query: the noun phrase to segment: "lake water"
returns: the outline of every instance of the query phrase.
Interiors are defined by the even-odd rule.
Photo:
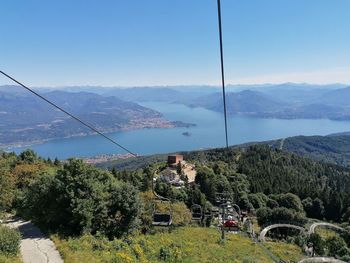
[[[225,143],[223,114],[214,112],[201,108],[191,108],[178,104],[171,104],[155,102],[141,103],[142,105],[162,112],[167,119],[176,121],[177,120],[196,124],[196,127],[186,128],[160,129],[147,129],[130,131],[116,132],[108,135],[135,153],[143,155],[209,148],[216,147],[222,147]],[[338,132],[350,131],[350,121],[333,121],[325,119],[310,120],[300,119],[292,120],[270,119],[252,118],[237,116],[232,116],[228,120],[229,141],[230,145],[238,144],[253,141],[260,141],[281,138],[298,135],[325,135]],[[65,159],[69,157],[85,157],[103,154],[125,153],[106,140],[98,135],[84,137],[54,140],[40,145],[36,145],[29,147],[37,152],[40,156],[54,158]],[[189,132],[192,136],[184,136],[182,132]],[[23,148],[12,149],[19,153]]]

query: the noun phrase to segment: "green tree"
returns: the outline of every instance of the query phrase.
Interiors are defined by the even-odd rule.
[[[271,199],[269,198],[266,203],[266,206],[272,209],[279,207],[279,205],[277,201],[273,199]]]
[[[143,170],[143,175],[141,180],[142,184],[141,183],[141,188],[140,190],[144,192],[145,191],[147,191],[152,188],[151,187],[153,178],[153,173],[149,167],[148,167]]]
[[[257,213],[257,218],[259,225],[263,226],[264,225],[271,222],[272,213],[272,209],[264,207],[265,208],[262,208],[258,209],[256,215]]]
[[[28,150],[23,151],[18,157],[20,161],[30,164],[33,164],[39,160],[39,158],[36,153],[32,150],[28,149]]]
[[[58,172],[56,177],[45,176],[41,176],[35,179],[26,190],[22,208],[32,219],[50,229],[63,231],[67,234],[77,234],[102,232],[111,238],[125,234],[137,227],[138,218],[141,208],[138,193],[134,187],[127,183],[119,181],[115,178],[107,171],[103,171],[89,165],[84,164],[81,160],[70,159]]]
[[[308,242],[311,246],[312,244],[313,252],[313,253],[321,256],[324,255],[325,243],[322,239],[320,235],[316,233],[312,233],[309,237],[308,240]]]
[[[9,228],[10,227],[0,225],[0,256],[3,255],[10,255],[15,256],[18,254],[20,246],[21,238],[21,236],[18,230]]]
[[[262,193],[258,193],[254,194],[250,193],[252,194],[248,194],[248,198],[250,202],[256,210],[257,209],[262,208],[262,207],[266,207],[266,204],[269,199],[266,195]]]
[[[203,209],[206,205],[206,198],[204,194],[202,193],[197,185],[193,185],[187,189],[187,194],[188,198],[186,202],[187,206],[190,207],[194,204],[197,204],[202,206]]]
[[[278,202],[281,207],[283,207],[294,210],[297,212],[304,212],[303,206],[300,199],[297,195],[290,193],[285,193],[287,194],[283,194],[277,195],[275,197],[276,201]]]
[[[333,220],[339,222],[340,218],[341,219],[343,208],[343,200],[340,194],[336,191],[332,191],[330,194],[330,197],[326,205],[325,213],[325,217],[329,220]]]
[[[182,166],[181,162],[178,162],[176,166],[176,170],[178,175],[181,175],[182,173]]]
[[[302,202],[304,209],[308,217],[321,219],[323,218],[325,209],[324,208],[323,202],[321,199],[317,198],[316,198],[313,200],[309,197],[305,199]]]
[[[137,190],[130,184],[122,183],[114,181],[108,190],[109,192],[109,200],[107,200],[107,217],[102,219],[101,226],[102,230],[111,238],[115,237],[119,237],[125,234],[131,233],[134,230],[140,227],[140,223],[139,216],[142,208],[141,203],[139,199]]]
[[[24,191],[24,196],[20,203],[19,209],[19,213],[46,228],[50,228],[56,229],[60,226],[62,218],[59,215],[60,212],[56,198],[60,197],[56,187],[58,182],[54,176],[46,174],[39,176],[29,184],[27,188]]]
[[[58,160],[57,156],[54,160],[54,165],[56,166],[58,166],[62,163]]]
[[[327,246],[329,255],[333,257],[341,257],[346,255],[348,251],[343,249],[348,247],[347,246],[347,245],[343,238],[342,238],[338,236],[335,236],[328,238],[326,241]]]
[[[11,209],[12,208],[12,204],[15,197],[16,191],[16,183],[15,179],[13,175],[6,171],[4,171],[0,166],[0,187],[1,191],[0,198],[0,212],[3,211],[7,211]]]
[[[199,185],[200,187],[201,192],[205,194],[208,199],[212,202],[215,202],[215,195],[217,191],[215,180],[215,175],[212,169],[204,166],[201,166],[197,168],[197,174],[195,179],[195,183]]]

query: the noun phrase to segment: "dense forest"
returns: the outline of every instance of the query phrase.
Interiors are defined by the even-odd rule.
[[[296,136],[283,139],[249,143],[229,147],[233,150],[237,148],[243,149],[253,145],[260,144],[267,145],[272,148],[280,149],[284,151],[294,153],[300,156],[310,158],[317,161],[333,164],[350,168],[350,137],[348,133],[338,134],[324,136]],[[135,159],[122,159],[100,163],[96,166],[103,168],[115,167],[119,169],[136,170],[134,169],[143,168],[153,163],[157,162],[166,161],[167,155],[165,154],[156,154],[158,155],[145,156],[141,156]],[[187,152],[182,154],[188,155]]]
[[[296,153],[298,155],[308,157],[318,161],[335,164],[346,167],[350,168],[350,136],[347,134],[334,134],[336,135],[322,136],[300,136],[290,137],[283,140],[283,150],[290,152]],[[281,140],[277,140],[272,142],[268,142],[272,147],[279,148],[281,145]]]
[[[260,226],[271,223],[285,221],[304,224],[311,218],[336,222],[348,227],[350,220],[350,170],[340,166],[323,163],[271,148],[265,145],[255,145],[240,149],[236,148],[191,152],[183,154],[186,160],[196,165],[197,173],[194,184],[188,183],[184,177],[185,187],[176,188],[159,180],[154,184],[156,192],[172,201],[173,226],[185,226],[191,223],[191,205],[200,204],[205,211],[210,211],[215,204],[216,194],[223,193],[229,195],[242,209],[256,215]],[[86,164],[82,160],[72,159],[62,162],[38,157],[33,151],[28,150],[18,155],[11,153],[0,153],[0,212],[11,211],[31,220],[47,231],[57,233],[64,236],[77,236],[88,233],[95,235],[103,235],[110,239],[125,237],[132,233],[137,232],[145,234],[154,232],[152,225],[152,214],[155,204],[151,189],[154,171],[166,166],[165,162],[157,162],[136,170],[102,169]],[[350,249],[340,251],[326,252],[330,255],[345,259],[350,259]],[[347,247],[350,243],[348,236],[342,236],[337,242],[345,242]],[[162,210],[168,209],[167,204],[160,204],[157,209]],[[202,226],[210,226],[212,218],[209,218]],[[307,240],[302,241],[294,241],[303,246]]]
[[[324,216],[330,220],[340,221],[349,206],[350,170],[343,167],[319,162],[275,149],[271,149],[264,145],[256,145],[243,149],[231,149],[229,150],[221,149],[190,153],[184,158],[202,163],[212,167],[213,173],[225,174],[228,181],[230,177],[240,181],[244,180],[236,178],[244,178],[246,182],[246,192],[257,194],[272,195],[276,194],[291,193],[297,195],[301,200],[309,198],[321,200],[326,209]],[[198,181],[201,174],[199,172]]]

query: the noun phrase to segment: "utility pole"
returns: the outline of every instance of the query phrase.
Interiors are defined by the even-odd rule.
[[[220,205],[222,206],[222,218],[221,233],[221,240],[225,240],[225,231],[224,227],[225,221],[225,204]]]

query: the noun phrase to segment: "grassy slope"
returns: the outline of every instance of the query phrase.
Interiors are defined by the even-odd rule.
[[[317,228],[316,227],[315,232],[318,234],[324,239],[327,239],[335,236],[339,236],[339,234],[335,231],[331,229],[323,228],[319,228],[321,227]]]
[[[23,261],[21,259],[20,256],[7,256],[0,253],[0,263],[19,263]]]
[[[176,229],[170,233],[159,233],[152,235],[138,235],[129,239],[129,245],[119,240],[110,241],[104,240],[98,240],[90,236],[85,236],[75,239],[64,240],[60,239],[56,236],[53,238],[66,263],[94,262],[194,262],[262,262],[272,262],[268,255],[258,246],[252,242],[249,238],[231,234],[227,235],[227,241],[223,243],[219,242],[220,234],[215,228],[182,227]],[[301,250],[296,246],[284,243],[267,243],[268,247],[281,258],[287,261],[298,261],[302,256]],[[162,247],[166,254],[170,255],[167,260],[163,261],[159,259],[160,252]]]

